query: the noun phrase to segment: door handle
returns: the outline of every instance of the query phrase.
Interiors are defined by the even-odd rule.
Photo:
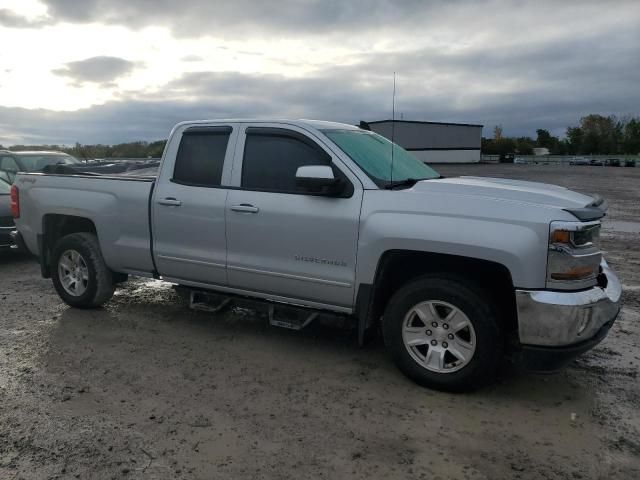
[[[171,197],[167,197],[158,201],[159,205],[172,206],[181,206],[181,201],[176,199],[176,198]]]
[[[232,211],[234,211],[244,213],[257,213],[259,212],[259,208],[249,204],[242,204],[238,205],[234,205],[230,207]]]

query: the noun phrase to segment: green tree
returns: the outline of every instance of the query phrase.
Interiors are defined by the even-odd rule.
[[[159,158],[162,156],[167,140],[160,140],[150,143],[147,153],[149,157],[155,158]]]
[[[619,147],[619,143],[621,136],[622,124],[617,120],[615,116],[605,116],[598,114],[590,114],[580,119],[580,127],[583,132],[582,148],[580,153],[589,154],[611,154],[618,153]]]
[[[533,154],[533,147],[534,141],[529,137],[518,137],[515,141],[515,149],[516,153],[523,155],[529,155]]]
[[[566,140],[568,153],[573,155],[582,153],[582,146],[583,142],[584,134],[583,130],[579,127],[568,127],[566,131]]]
[[[547,148],[551,151],[553,141],[551,135],[549,131],[545,129],[537,129],[536,131],[537,135],[536,146],[542,148]]]
[[[636,155],[640,155],[640,117],[629,119],[625,124],[622,130],[622,153]]]
[[[493,130],[493,139],[497,141],[501,140],[503,137],[503,129],[501,125],[496,125]]]

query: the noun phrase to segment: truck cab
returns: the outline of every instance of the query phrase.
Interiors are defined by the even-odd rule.
[[[359,218],[364,186],[339,157],[322,139],[295,125],[273,122],[205,125],[186,124],[177,127],[169,142],[154,194],[152,218],[156,267],[166,279],[177,283],[203,287],[211,284],[260,293],[265,296],[286,298],[313,307],[328,307],[349,313],[353,307],[356,278],[356,260]],[[326,185],[313,186],[313,179],[302,177],[310,168],[327,174]],[[184,236],[186,231],[197,231],[200,235]],[[317,184],[323,179],[315,178]]]

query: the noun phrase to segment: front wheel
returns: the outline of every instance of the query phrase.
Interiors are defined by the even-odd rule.
[[[386,309],[383,319],[383,328],[385,343],[400,370],[419,384],[435,389],[458,392],[472,390],[489,382],[495,374],[503,351],[503,343],[498,314],[490,295],[486,294],[480,287],[455,276],[433,275],[415,280],[400,288],[392,297]]]
[[[106,265],[102,256],[97,237],[90,233],[75,233],[63,237],[57,242],[53,250],[51,270],[54,287],[63,301],[72,307],[81,308],[94,308],[100,306],[108,301],[114,293],[114,284],[112,272]]]

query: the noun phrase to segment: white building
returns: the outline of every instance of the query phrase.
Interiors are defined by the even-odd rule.
[[[394,142],[412,153],[418,158],[427,163],[466,163],[479,162],[481,158],[481,147],[482,125],[425,121],[381,120],[382,121],[361,122],[360,126],[371,130],[390,139],[393,131]]]
[[[542,156],[549,155],[550,153],[549,149],[545,147],[535,147],[537,148],[533,148],[533,154],[536,156]]]

